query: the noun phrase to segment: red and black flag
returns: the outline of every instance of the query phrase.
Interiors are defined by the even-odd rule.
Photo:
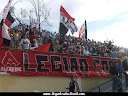
[[[11,15],[9,11],[8,14],[5,20],[5,23],[9,28],[15,20]]]
[[[60,23],[59,32],[62,37],[64,37],[66,33],[67,33],[69,29],[71,30],[72,34],[75,32],[77,32],[77,27],[75,23],[74,24],[75,19],[70,16],[65,9],[61,6],[60,11]]]
[[[8,29],[9,29],[9,28],[15,20],[11,15],[9,11],[8,14],[3,25],[2,30],[3,36],[2,34],[3,39],[3,43],[2,46],[7,47],[11,46],[10,45],[11,38],[10,37]]]
[[[10,45],[10,41],[11,39],[9,34],[8,29],[14,21],[14,20],[9,12],[12,0],[9,0],[9,1],[5,7],[2,11],[0,15],[0,21],[2,21],[3,19],[2,29],[0,29],[0,36],[3,36],[1,37],[0,37],[0,41],[2,41],[2,44],[1,42],[0,47],[4,46],[5,47],[9,47]]]

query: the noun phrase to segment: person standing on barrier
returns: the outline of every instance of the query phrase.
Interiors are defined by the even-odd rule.
[[[70,91],[68,92],[75,92],[75,88],[77,88],[77,92],[80,92],[79,84],[75,79],[75,75],[71,74],[73,75],[70,75],[71,82],[69,83],[69,87],[64,87]]]
[[[122,92],[122,81],[119,77],[119,73],[117,67],[117,62],[114,62],[114,64],[111,64],[110,67],[110,74],[111,74],[113,78],[112,91],[112,92],[116,92],[117,91],[118,92]]]

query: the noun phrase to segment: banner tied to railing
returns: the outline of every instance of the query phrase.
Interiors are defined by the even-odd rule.
[[[51,53],[42,52],[30,51],[12,50],[6,49],[0,49],[0,72],[6,72],[12,74],[10,75],[28,76],[51,76],[66,77],[71,76],[69,75],[73,74],[78,77],[85,77],[102,76],[106,76],[104,77],[110,76],[109,72],[110,68],[110,65],[114,63],[117,60],[115,59],[93,57],[82,56],[72,55],[61,54]]]

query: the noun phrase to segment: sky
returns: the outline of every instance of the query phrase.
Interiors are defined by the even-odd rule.
[[[88,39],[93,39],[97,41],[101,41],[102,42],[106,40],[113,40],[115,45],[128,48],[127,38],[128,36],[128,13],[128,0],[44,0],[44,4],[51,10],[50,13],[49,22],[52,26],[45,24],[42,25],[42,28],[47,29],[51,31],[56,31],[57,33],[59,29],[60,15],[60,6],[62,5],[69,14],[74,18],[75,18],[75,22],[78,28],[78,32],[75,32],[73,36],[78,37],[79,35],[79,31],[81,27],[85,20],[86,18],[87,25]],[[17,15],[18,16],[20,15],[20,11],[18,11],[22,8],[25,9],[29,11],[32,7],[31,6],[30,0],[13,0],[12,6],[15,2],[20,1],[22,2],[20,2],[15,5],[15,12]],[[0,0],[0,11],[5,7],[8,1],[9,0]],[[72,35],[71,34],[69,31],[68,34]]]

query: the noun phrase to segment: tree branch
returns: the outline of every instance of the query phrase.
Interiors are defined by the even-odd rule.
[[[36,14],[37,19],[38,18],[38,14],[37,11],[36,4],[34,0],[31,0],[31,3],[35,11],[34,11]]]

